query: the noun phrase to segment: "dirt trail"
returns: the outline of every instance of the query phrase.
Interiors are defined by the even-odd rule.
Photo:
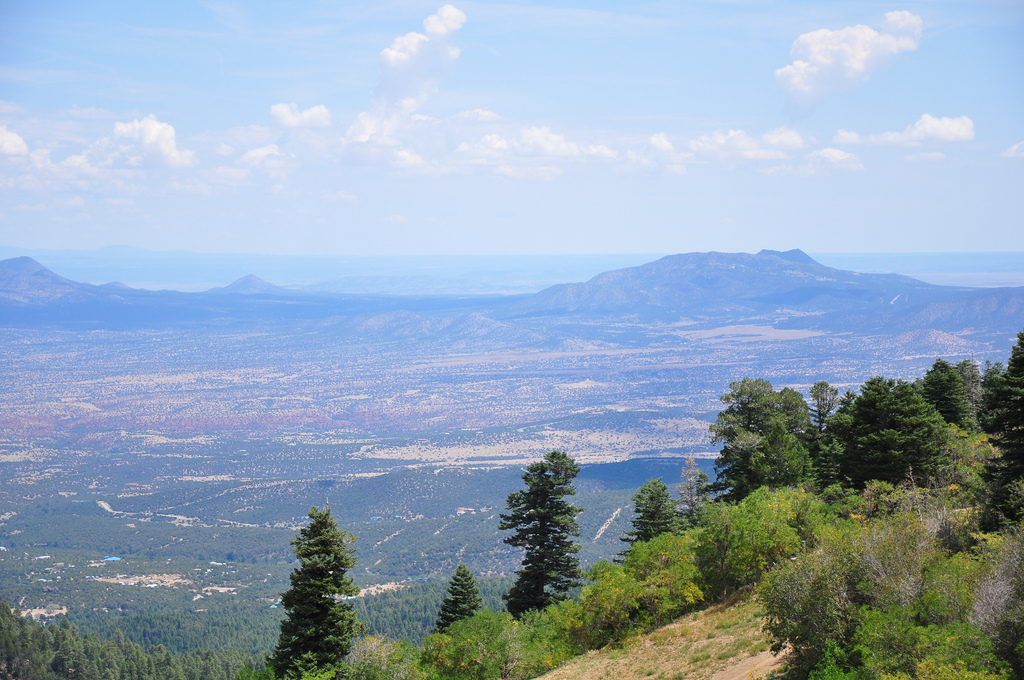
[[[719,671],[712,676],[710,680],[749,680],[753,678],[762,678],[772,671],[781,667],[785,660],[785,655],[776,656],[770,651],[764,651],[754,656],[747,658],[734,665]]]

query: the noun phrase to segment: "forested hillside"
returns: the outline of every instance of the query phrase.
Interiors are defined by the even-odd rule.
[[[758,654],[767,645],[784,656],[786,677],[820,680],[1008,680],[1024,673],[1024,341],[1022,331],[1006,365],[938,360],[914,383],[878,376],[845,393],[821,380],[805,395],[755,377],[733,382],[709,434],[722,448],[713,482],[691,462],[672,489],[654,478],[633,494],[632,528],[623,534],[621,561],[599,561],[586,570],[581,589],[563,594],[579,573],[562,560],[565,579],[535,604],[522,596],[529,561],[559,558],[529,551],[516,580],[480,579],[485,608],[429,634],[445,594],[440,583],[426,583],[332,605],[351,611],[367,634],[345,640],[343,657],[260,670],[263,662],[241,653],[170,653],[162,646],[144,649],[113,634],[113,642],[81,635],[64,621],[44,628],[4,611],[4,672],[11,678],[122,677],[125,663],[145,668],[146,678],[283,677],[311,680],[335,677],[429,679],[531,678],[564,666],[558,677],[584,677],[573,671],[581,654],[602,649],[607,670],[638,644],[671,644],[681,656],[672,678],[699,678],[722,663]],[[570,484],[580,469],[556,451],[544,459],[560,466],[555,484],[538,462],[522,473],[525,491],[512,484],[502,525],[509,528],[541,515],[539,490],[549,484],[556,498],[576,492]],[[744,613],[711,619],[724,627],[746,625],[729,644],[710,646],[691,637],[706,624],[683,624],[662,635],[646,635],[684,615],[738,604]],[[577,537],[575,506],[558,501],[546,521]],[[316,555],[304,552],[291,578],[317,565]],[[501,592],[516,600],[516,617],[501,610]],[[766,638],[746,634],[756,610]],[[301,627],[301,613],[285,597],[288,620]],[[348,533],[339,533],[339,550],[348,551]]]

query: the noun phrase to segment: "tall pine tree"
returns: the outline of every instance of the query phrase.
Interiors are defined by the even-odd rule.
[[[309,512],[310,522],[292,542],[299,565],[290,576],[291,588],[282,595],[282,604],[288,615],[282,623],[278,645],[268,662],[278,678],[299,677],[305,672],[336,667],[350,651],[353,638],[366,630],[358,620],[352,605],[339,600],[337,596],[354,596],[360,592],[346,573],[357,564],[351,545],[356,537],[338,529],[328,506],[323,510],[313,507]]]
[[[1001,456],[991,461],[986,472],[992,487],[991,509],[996,517],[1014,521],[1024,518],[1024,331],[1018,333],[1016,345],[1012,349],[1006,370],[993,379],[991,399],[992,412],[986,424],[986,431],[992,436]]]
[[[443,632],[451,625],[456,622],[470,617],[482,607],[482,600],[473,574],[464,564],[460,563],[449,583],[447,595],[442,603],[435,625],[435,632]]]
[[[578,557],[579,546],[572,539],[580,535],[576,517],[583,509],[569,505],[563,498],[577,493],[572,484],[580,469],[567,454],[553,450],[541,461],[530,465],[522,476],[527,488],[510,494],[507,499],[508,514],[501,514],[500,530],[514,530],[514,534],[503,539],[505,543],[525,550],[522,566],[517,572],[517,581],[504,597],[509,613],[518,618],[527,611],[541,609],[564,598],[566,592],[580,583],[581,576]]]

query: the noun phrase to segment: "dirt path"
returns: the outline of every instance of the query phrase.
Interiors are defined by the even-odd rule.
[[[754,656],[747,658],[734,665],[719,671],[712,676],[711,680],[749,680],[753,678],[762,678],[770,672],[779,668],[783,665],[785,655],[776,656],[770,651],[764,651]]]

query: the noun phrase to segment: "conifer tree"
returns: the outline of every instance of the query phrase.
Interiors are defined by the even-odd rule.
[[[282,605],[288,614],[281,625],[279,642],[269,662],[278,678],[293,678],[308,672],[336,667],[350,651],[353,638],[366,630],[358,620],[351,604],[339,600],[338,596],[355,596],[359,591],[347,573],[357,562],[351,544],[356,537],[338,529],[328,506],[323,510],[314,507],[309,510],[310,522],[292,542],[299,565],[290,576],[291,588],[282,595]]]
[[[965,430],[973,430],[975,426],[972,407],[964,383],[956,367],[940,358],[936,360],[931,368],[926,372],[922,382],[922,396],[936,408],[947,423],[954,424]]]
[[[695,524],[699,514],[710,498],[710,479],[708,474],[699,468],[693,455],[686,457],[686,466],[682,468],[681,479],[678,489],[680,498],[677,504],[680,516],[681,528],[687,528]]]
[[[639,488],[636,494],[632,496],[634,507],[634,517],[632,521],[632,529],[627,531],[620,540],[628,544],[622,555],[626,554],[636,541],[646,542],[662,534],[672,532],[679,528],[679,518],[676,501],[672,499],[667,485],[658,478],[651,479]]]
[[[940,414],[909,382],[875,377],[866,381],[855,398],[846,400],[829,422],[829,429],[842,450],[838,452],[839,476],[861,489],[872,479],[898,484],[905,480],[912,469],[920,481],[936,472],[949,461],[946,449],[948,429]]]
[[[444,632],[449,626],[458,621],[468,618],[482,607],[482,600],[473,574],[464,564],[460,563],[449,583],[447,594],[440,608],[434,630],[439,633]]]
[[[1001,456],[991,461],[988,467],[987,475],[992,485],[991,506],[995,513],[1011,521],[1024,518],[1024,330],[1018,334],[1005,371],[994,382],[991,402],[998,405],[994,408],[986,429],[993,438]]]
[[[527,611],[541,609],[564,598],[566,592],[580,583],[581,576],[578,557],[579,545],[571,540],[580,534],[576,518],[583,509],[569,505],[563,497],[575,495],[576,491],[572,484],[580,469],[567,454],[553,450],[541,461],[530,465],[522,476],[527,488],[510,494],[507,499],[508,514],[501,514],[500,530],[513,530],[514,534],[503,539],[505,543],[525,550],[522,566],[517,572],[517,581],[504,597],[509,613],[518,618]]]

